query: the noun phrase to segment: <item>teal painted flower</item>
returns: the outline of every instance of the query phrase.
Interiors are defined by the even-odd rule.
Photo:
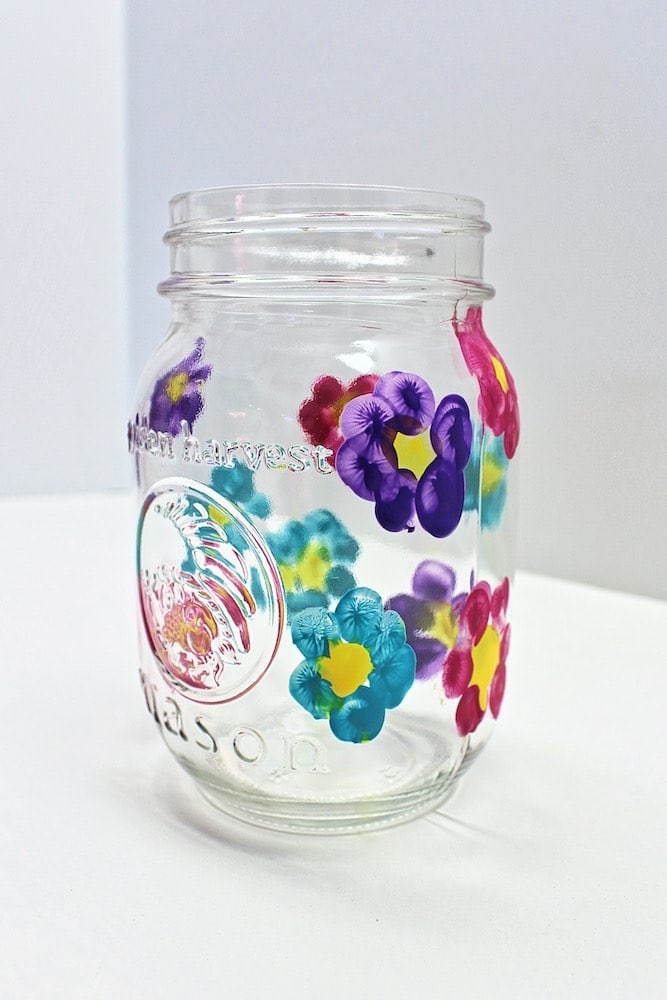
[[[268,517],[271,511],[270,502],[265,495],[256,490],[254,479],[254,472],[246,465],[236,459],[232,459],[232,467],[219,466],[214,469],[211,476],[211,486],[215,491],[231,500],[246,513],[257,518],[264,519]]]
[[[496,436],[478,426],[475,432],[470,460],[465,470],[465,488],[464,511],[473,511],[479,508],[482,529],[494,529],[500,524],[507,498],[507,481],[506,477],[509,460],[506,455],[503,437]]]
[[[359,545],[343,525],[330,511],[319,509],[309,513],[301,520],[290,520],[280,530],[267,534],[267,542],[276,560],[285,591],[288,614],[292,616],[305,608],[319,607],[328,608],[333,602],[355,586],[356,581],[350,567],[358,559]]]
[[[292,640],[305,658],[290,676],[289,691],[297,702],[316,719],[328,719],[333,734],[342,741],[360,743],[374,739],[383,727],[386,711],[398,707],[414,682],[416,658],[413,650],[406,642],[405,624],[396,611],[384,611],[381,596],[371,588],[355,587],[342,597],[333,613],[322,607],[308,608],[295,615],[291,626]]]

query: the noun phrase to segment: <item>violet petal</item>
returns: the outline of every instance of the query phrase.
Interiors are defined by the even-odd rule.
[[[417,567],[413,576],[412,587],[415,596],[430,601],[450,602],[453,594],[456,578],[453,568],[438,560],[428,559],[422,561]]]
[[[418,519],[425,530],[435,537],[441,538],[450,535],[458,525],[463,511],[465,484],[463,473],[456,470],[452,464],[437,457],[424,472],[418,484],[415,501]]]
[[[382,376],[375,385],[374,395],[380,396],[389,403],[394,412],[396,429],[406,434],[418,434],[431,423],[435,410],[435,401],[433,393],[426,381],[417,374],[399,371],[392,371]]]
[[[464,399],[456,394],[450,394],[442,399],[437,408],[432,424],[430,433],[431,443],[436,453],[445,460],[454,464],[458,470],[463,470],[469,461],[472,442],[472,425],[468,406]]]

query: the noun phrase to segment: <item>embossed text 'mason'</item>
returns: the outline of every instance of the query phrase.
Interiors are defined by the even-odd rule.
[[[328,475],[332,473],[332,467],[327,460],[334,452],[320,445],[314,446],[301,443],[284,446],[276,443],[255,443],[247,441],[232,441],[209,438],[203,441],[191,432],[191,428],[186,421],[181,421],[182,434],[176,437],[168,433],[154,430],[137,417],[127,425],[128,448],[131,453],[141,451],[160,458],[230,468],[239,460],[256,472],[262,463],[267,469],[300,472],[312,469],[321,474]]]

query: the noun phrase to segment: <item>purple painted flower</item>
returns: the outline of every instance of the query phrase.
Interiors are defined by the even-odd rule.
[[[466,599],[466,594],[455,594],[456,578],[454,570],[449,566],[437,560],[430,559],[422,561],[416,568],[412,581],[412,593],[395,595],[386,602],[386,608],[397,612],[405,624],[407,641],[414,650],[416,657],[416,677],[423,680],[441,674],[448,654],[455,644],[457,636],[457,619]]]
[[[374,501],[377,522],[387,531],[414,531],[416,518],[424,529],[437,538],[445,537],[455,530],[462,515],[465,495],[464,469],[469,460],[472,441],[472,427],[468,406],[463,398],[455,394],[446,395],[436,407],[434,393],[422,377],[411,373],[394,371],[380,377],[372,392],[357,397],[348,402],[341,413],[340,430],[345,440],[336,454],[336,470],[345,484],[364,500]]]
[[[201,364],[204,345],[204,339],[199,337],[192,352],[156,382],[150,401],[149,422],[151,429],[177,436],[181,430],[181,421],[185,421],[191,428],[203,408],[204,403],[201,391],[202,384],[211,374],[212,366]]]

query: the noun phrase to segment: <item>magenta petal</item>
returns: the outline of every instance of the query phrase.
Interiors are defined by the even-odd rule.
[[[473,588],[468,597],[461,616],[460,625],[466,629],[471,638],[473,646],[480,641],[488,623],[490,608],[490,596],[483,584],[479,583]]]
[[[506,576],[493,592],[491,600],[491,614],[494,621],[504,618],[507,608],[509,597],[509,581]]]
[[[506,679],[506,668],[504,662],[501,662],[496,670],[490,687],[489,700],[489,704],[491,713],[494,718],[498,718],[502,703],[505,691]]]
[[[456,648],[449,652],[445,661],[443,669],[443,686],[446,696],[452,698],[462,696],[467,688],[473,673],[473,664],[470,649]]]
[[[484,713],[479,705],[479,688],[475,685],[466,690],[458,704],[455,717],[458,732],[460,736],[465,736],[475,731],[479,725],[484,715]]]
[[[504,665],[509,652],[511,630],[509,622],[504,628],[501,634],[501,642],[499,656],[499,662]]]

